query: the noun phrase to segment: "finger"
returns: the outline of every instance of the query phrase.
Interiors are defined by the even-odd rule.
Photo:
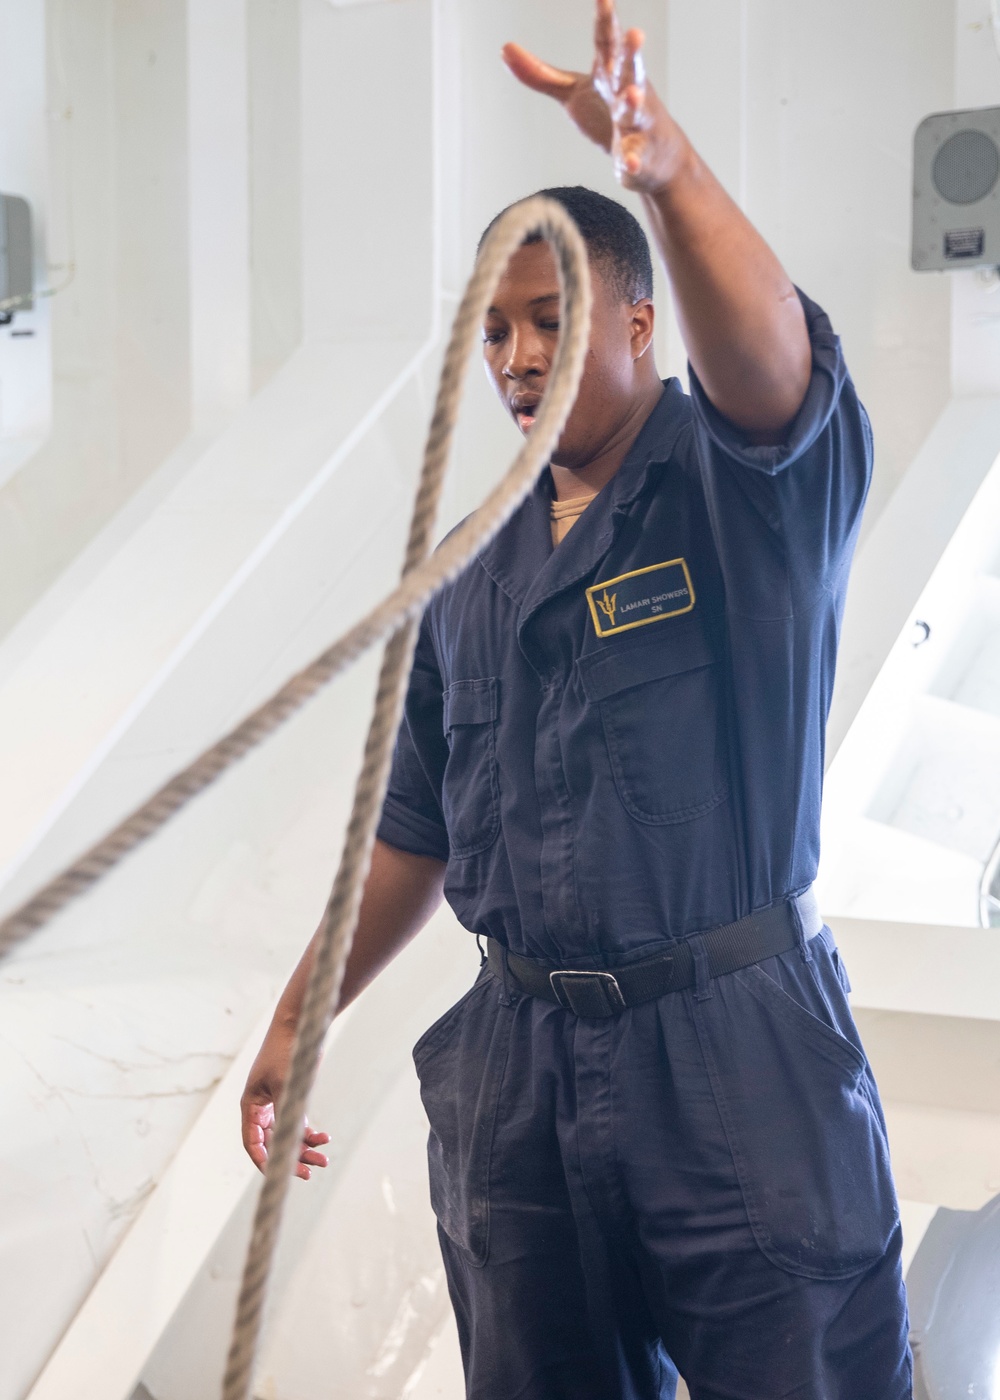
[[[323,1154],[316,1151],[308,1150],[300,1151],[299,1162],[304,1165],[313,1166],[324,1168],[328,1165],[328,1158]]]
[[[621,53],[620,91],[632,85],[642,88],[645,83],[645,67],[641,52],[646,37],[641,29],[631,28],[624,36]]]
[[[595,28],[595,48],[598,61],[606,71],[612,72],[618,59],[621,42],[621,38],[614,0],[597,0]]]
[[[619,133],[622,137],[635,132],[645,132],[653,122],[647,108],[645,89],[632,85],[623,93],[621,106],[617,123]]]
[[[253,1151],[264,1146],[265,1136],[265,1116],[262,1106],[243,1104],[241,1115],[241,1132],[243,1144],[246,1151],[253,1157]]]
[[[531,89],[560,100],[565,100],[577,83],[579,75],[553,67],[515,43],[508,43],[501,50],[503,59],[514,76]]]
[[[300,1179],[308,1182],[311,1178],[311,1172],[309,1167],[301,1164],[297,1164],[294,1171],[294,1175]]]
[[[623,171],[630,176],[636,176],[642,170],[646,138],[642,132],[630,132],[621,138],[618,153],[618,160]]]
[[[309,1147],[317,1147],[330,1142],[330,1136],[327,1132],[309,1130],[303,1136],[303,1140]]]
[[[247,1152],[252,1162],[262,1173],[266,1171],[267,1157],[267,1152],[263,1142],[255,1143],[249,1143],[245,1141],[244,1144]]]

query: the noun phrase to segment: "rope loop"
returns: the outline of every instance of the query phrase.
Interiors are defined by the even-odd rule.
[[[315,959],[302,1010],[287,1084],[281,1097],[242,1279],[223,1390],[223,1400],[247,1400],[270,1270],[306,1107],[324,1038],[335,1013],[369,866],[407,686],[420,618],[429,600],[468,565],[524,501],[553,452],[575,401],[587,353],[592,301],[586,245],[570,216],[556,201],[536,196],[511,207],[494,225],[483,244],[454,321],[440,377],[399,585],[345,634],[227,734],[176,775],[101,840],[0,923],[0,956],[51,919],[63,908],[88,890],[238,761],[292,717],[304,704],[376,643],[387,640],[372,718],[339,868],[317,935]],[[533,234],[546,239],[555,251],[561,295],[561,330],[546,391],[535,422],[510,468],[482,505],[431,554],[431,543],[469,359],[494,293],[512,254]]]
[[[430,599],[484,547],[526,497],[555,446],[574,401],[586,353],[592,304],[586,247],[571,217],[556,201],[536,196],[510,208],[487,235],[453,324],[427,440],[401,583],[363,618],[231,730],[167,782],[93,846],[0,921],[0,958],[83,894],[225,772],[290,719],[304,705],[373,646],[389,637],[406,619],[420,616]],[[511,254],[535,232],[548,240],[555,250],[562,295],[562,328],[546,394],[532,429],[510,468],[477,511],[459,526],[428,559],[428,549],[469,356],[496,286]]]
[[[287,1190],[295,1162],[307,1100],[316,1073],[321,1045],[334,1015],[353,938],[404,702],[421,613],[431,597],[479,553],[526,497],[554,449],[576,397],[588,347],[591,297],[586,247],[570,217],[556,202],[536,197],[514,207],[490,230],[457,313],[442,369],[409,536],[398,610],[381,604],[387,615],[379,627],[392,633],[382,664],[373,715],[340,864],[319,931],[314,963],[299,1022],[289,1075],[280,1103],[245,1264],[223,1390],[223,1400],[247,1400],[268,1280]],[[427,558],[469,358],[496,287],[513,252],[534,232],[540,232],[555,247],[562,303],[562,326],[547,391],[535,423],[510,470],[477,511]]]

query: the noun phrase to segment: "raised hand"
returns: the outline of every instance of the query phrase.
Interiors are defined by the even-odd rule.
[[[612,154],[617,178],[626,188],[652,195],[665,186],[675,172],[685,140],[647,80],[642,56],[643,32],[634,28],[622,33],[613,0],[597,0],[594,43],[596,57],[590,74],[555,68],[515,43],[504,45],[503,58],[514,75],[525,85],[560,102],[582,133]]]
[[[707,168],[646,80],[642,57],[643,33],[637,29],[621,32],[613,0],[596,0],[595,55],[591,73],[578,73],[553,67],[514,43],[505,45],[502,56],[513,74],[527,86],[560,102],[580,130],[612,155],[620,184],[642,195],[650,228],[669,275],[675,308],[691,363],[714,408],[760,443],[778,443],[803,403],[813,364],[804,313],[794,287],[772,251]]]

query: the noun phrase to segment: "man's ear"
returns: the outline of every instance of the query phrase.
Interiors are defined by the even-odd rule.
[[[655,318],[655,310],[652,300],[648,298],[642,298],[628,308],[632,354],[633,360],[639,360],[652,343]]]

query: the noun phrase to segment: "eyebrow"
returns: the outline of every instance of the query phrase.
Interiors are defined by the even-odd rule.
[[[530,300],[527,304],[532,307],[560,300],[560,292],[554,292],[547,294],[541,295]],[[494,306],[490,306],[487,311],[487,314],[501,314],[498,308]]]

